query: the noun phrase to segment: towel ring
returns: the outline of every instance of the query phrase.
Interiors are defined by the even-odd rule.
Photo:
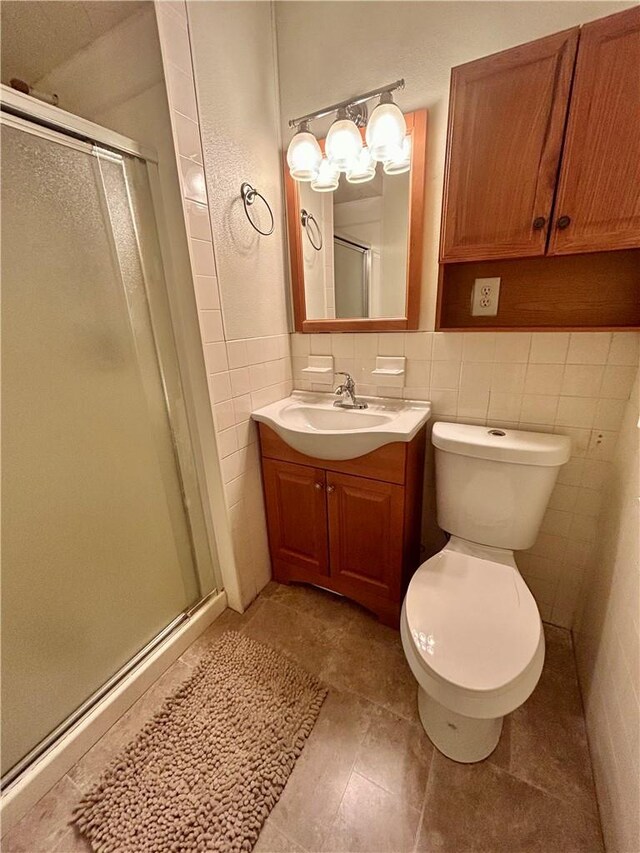
[[[272,234],[274,230],[274,218],[273,213],[265,197],[247,182],[243,182],[240,189],[240,192],[244,207],[245,213],[250,224],[258,233],[264,236],[268,236]],[[254,222],[250,216],[248,208],[255,202],[256,198],[260,198],[268,210],[271,220],[271,225],[268,231],[261,230]]]
[[[316,251],[320,251],[323,246],[322,232],[313,214],[309,213],[303,208],[301,211],[301,223],[305,230],[310,243]],[[315,230],[315,236],[313,233],[312,227],[309,226],[313,226]],[[316,237],[314,242],[314,236]]]

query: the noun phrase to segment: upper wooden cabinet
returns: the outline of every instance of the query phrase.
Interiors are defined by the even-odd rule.
[[[480,261],[634,248],[640,243],[640,6],[626,11],[453,69],[452,73],[441,248],[441,262]]]
[[[581,29],[574,83],[549,251],[553,254],[615,250],[635,247],[640,244],[640,6],[585,25]]]
[[[451,79],[448,145],[444,195],[441,257],[442,261],[462,261],[542,255],[545,251],[547,230],[551,214],[579,28],[569,30],[454,68]]]

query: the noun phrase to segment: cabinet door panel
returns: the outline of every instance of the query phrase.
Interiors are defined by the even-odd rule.
[[[562,161],[550,250],[554,254],[614,250],[640,246],[640,6],[627,11],[584,25],[581,32],[564,152]]]
[[[274,559],[317,573],[328,575],[327,516],[325,490],[325,476],[324,471],[310,467],[267,459],[263,459],[263,473],[271,554]]]
[[[403,546],[403,487],[364,478],[327,472],[327,501],[329,517],[329,533],[331,572],[332,577],[339,577],[342,583],[350,584],[353,589],[367,590],[381,596],[397,599],[400,593]]]
[[[452,69],[449,117],[449,134],[444,196],[441,261],[458,261],[537,256],[544,254],[560,155],[579,28],[568,30]]]

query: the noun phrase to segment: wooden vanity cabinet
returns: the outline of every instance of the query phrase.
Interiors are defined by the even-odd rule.
[[[309,466],[263,458],[262,465],[265,497],[268,510],[271,554],[272,558],[318,576],[327,576],[329,572],[329,561],[327,531],[327,510],[325,492],[325,472]]]
[[[339,582],[344,593],[357,599],[359,591],[399,603],[402,590],[404,486],[369,479],[365,477],[327,472],[327,497],[331,576]]]
[[[377,614],[382,622],[397,627],[404,593],[411,576],[419,564],[422,493],[425,446],[425,428],[409,443],[393,443],[357,459],[341,461],[313,459],[292,449],[267,426],[260,422],[259,430],[268,531],[274,579],[279,582],[302,581],[321,586],[351,598]]]

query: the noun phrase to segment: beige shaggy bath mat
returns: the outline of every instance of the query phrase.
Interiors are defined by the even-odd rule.
[[[165,703],[129,746],[113,761],[96,787],[84,796],[74,815],[74,821],[98,853],[164,853],[175,851],[251,851],[263,823],[276,802],[314,725],[327,691],[321,683],[269,647],[234,632],[227,632],[218,640],[190,678]]]

